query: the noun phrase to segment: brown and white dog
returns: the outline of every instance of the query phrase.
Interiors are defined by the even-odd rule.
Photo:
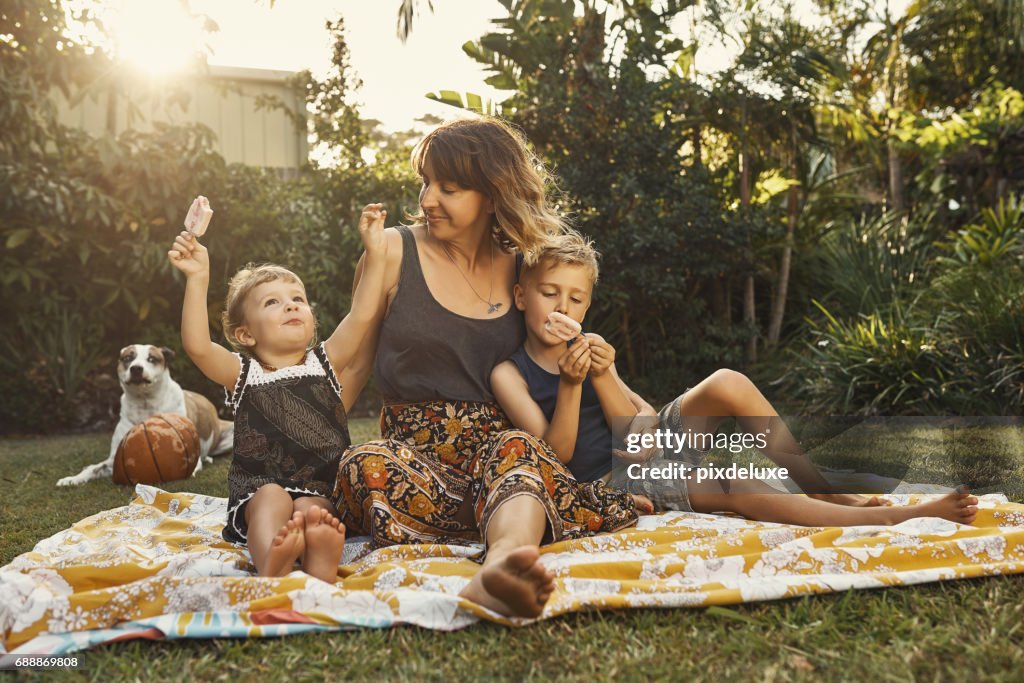
[[[202,395],[184,390],[171,378],[168,367],[175,354],[172,350],[144,344],[133,344],[121,349],[118,367],[118,378],[123,389],[120,417],[112,438],[109,456],[105,461],[85,467],[79,474],[59,479],[57,486],[75,485],[111,475],[116,452],[121,441],[133,426],[158,413],[175,413],[188,417],[196,427],[200,441],[200,456],[192,475],[201,470],[204,461],[212,463],[211,455],[220,455],[231,450],[233,443],[233,423],[219,419],[214,405]]]

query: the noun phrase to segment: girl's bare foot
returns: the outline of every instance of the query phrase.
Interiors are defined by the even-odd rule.
[[[522,546],[499,558],[489,558],[459,596],[507,616],[532,618],[540,615],[554,588],[554,577],[539,560],[539,548],[535,546]]]
[[[338,519],[319,506],[313,506],[307,510],[305,517],[305,552],[302,563],[302,569],[311,576],[332,584],[337,580],[337,572],[345,542],[345,527]]]
[[[631,494],[639,514],[652,514],[654,511],[654,506],[652,501],[648,497],[641,495]]]
[[[304,518],[301,512],[295,512],[292,517],[278,532],[272,541],[262,569],[258,571],[259,575],[275,577],[287,575],[292,569],[296,561],[302,554],[305,548],[303,529]]]

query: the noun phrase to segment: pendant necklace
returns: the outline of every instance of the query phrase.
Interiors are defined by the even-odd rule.
[[[493,239],[490,242],[490,282],[488,296],[486,299],[480,295],[468,278],[462,271],[450,253],[449,248],[446,242],[441,241],[441,245],[446,255],[451,262],[475,295],[488,306],[487,314],[492,314],[496,312],[503,306],[502,302],[492,303],[494,270],[493,251]]]

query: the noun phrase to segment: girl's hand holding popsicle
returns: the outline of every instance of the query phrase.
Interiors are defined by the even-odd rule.
[[[206,197],[198,196],[192,203],[184,221],[185,230],[176,237],[174,243],[168,253],[168,258],[171,264],[190,278],[195,275],[204,275],[209,278],[209,261],[207,249],[198,241],[198,237],[204,234],[210,222],[213,212]]]

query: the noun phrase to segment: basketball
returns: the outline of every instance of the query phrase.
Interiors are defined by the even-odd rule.
[[[134,426],[120,443],[116,452],[113,468],[113,482],[123,485],[154,484],[187,478],[192,474],[199,456],[199,437],[193,422],[184,416],[171,413],[162,413],[153,416]]]

